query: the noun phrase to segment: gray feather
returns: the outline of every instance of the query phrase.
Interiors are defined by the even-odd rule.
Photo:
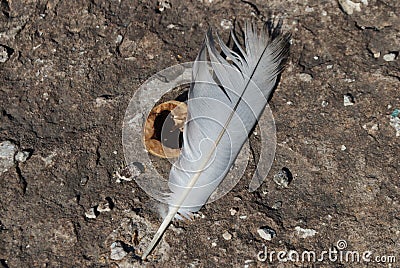
[[[193,82],[189,91],[188,106],[188,117],[183,135],[183,145],[180,157],[170,170],[169,187],[171,192],[167,200],[169,207],[169,212],[142,258],[144,259],[151,251],[173,218],[190,217],[191,213],[196,212],[202,207],[224,178],[229,170],[252,129],[265,108],[268,99],[276,83],[277,77],[281,71],[288,55],[290,36],[281,34],[278,23],[278,29],[266,26],[259,33],[255,24],[246,23],[244,29],[244,37],[245,49],[241,47],[234,33],[231,37],[238,48],[238,53],[230,49],[217,37],[217,41],[222,51],[233,63],[229,63],[217,50],[211,31],[207,33],[205,42],[193,66]]]

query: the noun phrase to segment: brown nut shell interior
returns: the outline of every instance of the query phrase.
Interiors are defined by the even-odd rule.
[[[156,156],[163,158],[175,158],[179,156],[180,152],[180,148],[171,148],[164,144],[160,140],[159,133],[164,130],[159,129],[165,127],[162,123],[165,121],[160,122],[160,117],[169,114],[172,118],[174,125],[165,131],[171,132],[179,130],[181,132],[183,131],[183,127],[186,120],[187,112],[187,105],[183,102],[172,100],[160,104],[153,108],[150,113],[145,123],[144,130],[144,143],[147,151]]]

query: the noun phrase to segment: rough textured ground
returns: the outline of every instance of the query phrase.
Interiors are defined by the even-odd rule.
[[[156,1],[100,0],[84,1],[2,0],[0,16],[0,158],[0,266],[7,267],[126,267],[146,265],[150,267],[292,267],[312,266],[319,267],[400,267],[400,223],[399,138],[396,134],[396,109],[400,108],[400,68],[399,61],[400,39],[400,3],[395,0],[362,2],[352,9],[333,1],[224,1],[216,0],[170,1],[171,7],[160,11]],[[171,226],[148,262],[140,263],[134,256],[140,253],[139,244],[148,240],[160,223],[159,215],[153,210],[153,201],[133,182],[117,183],[113,175],[123,161],[121,130],[125,110],[134,91],[149,77],[158,71],[174,64],[193,60],[202,44],[204,34],[209,26],[215,27],[227,41],[229,21],[247,19],[262,20],[270,17],[281,17],[284,21],[284,30],[292,33],[293,43],[289,64],[271,101],[271,107],[276,121],[278,142],[275,162],[263,186],[254,193],[248,193],[247,187],[253,168],[230,193],[201,210],[202,216],[191,222],[181,222]],[[390,264],[369,263],[355,264],[344,261],[300,262],[281,263],[275,258],[271,263],[257,260],[257,253],[266,245],[269,250],[322,251],[331,249],[341,239],[346,241],[348,251],[373,251],[373,257],[395,255],[398,263]],[[285,166],[293,173],[293,180],[287,188],[278,187],[273,178]],[[270,242],[260,237],[257,231],[263,225],[273,229],[276,234]],[[352,105],[344,105],[345,94]]]

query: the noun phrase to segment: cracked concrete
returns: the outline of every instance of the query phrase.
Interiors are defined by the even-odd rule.
[[[314,250],[318,252],[331,248],[340,240],[346,240],[348,250],[372,251],[374,255],[398,255],[400,238],[399,143],[392,114],[400,108],[399,17],[399,1],[352,1],[360,4],[360,9],[347,14],[337,1],[228,1],[216,0],[170,1],[171,8],[157,9],[157,1],[102,1],[61,1],[3,0],[0,9],[0,142],[10,141],[21,151],[29,151],[32,155],[24,162],[15,162],[13,158],[5,172],[0,171],[0,267],[133,267],[137,266],[200,267],[287,267],[275,260],[271,263],[260,262],[256,256],[266,246],[272,250]],[[160,219],[154,203],[133,181],[116,182],[114,175],[123,161],[121,138],[122,120],[129,101],[135,90],[148,78],[160,70],[175,64],[194,60],[209,26],[213,27],[228,41],[229,30],[226,23],[246,19],[259,20],[282,17],[284,30],[292,33],[292,49],[288,65],[270,102],[277,126],[277,149],[274,164],[262,187],[252,194],[246,191],[256,165],[252,158],[245,175],[229,194],[203,208],[200,216],[191,222],[178,222],[169,228],[150,262],[140,263],[136,255],[158,227]],[[294,176],[287,188],[277,186],[273,178],[285,166]],[[256,231],[267,225],[277,233],[269,242],[264,239]],[[353,263],[324,261],[314,265],[322,267],[356,267]],[[354,99],[354,105],[343,106],[343,96],[350,94]],[[99,214],[93,219],[84,216],[93,207]],[[314,230],[313,236],[298,235],[297,230]],[[257,138],[251,136],[252,150],[257,155]],[[311,263],[293,262],[291,267],[302,267]],[[369,263],[367,267],[383,267],[378,263]],[[231,235],[229,241],[223,238],[225,231]]]

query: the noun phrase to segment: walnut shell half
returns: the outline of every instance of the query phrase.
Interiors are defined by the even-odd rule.
[[[147,151],[156,156],[164,158],[174,158],[178,157],[180,153],[180,149],[176,142],[179,138],[179,133],[183,132],[183,128],[186,121],[187,113],[187,105],[183,102],[172,100],[160,104],[152,109],[145,123],[144,130],[144,143]],[[161,142],[161,133],[165,136],[171,135],[175,143],[172,147],[168,145],[170,144]]]

